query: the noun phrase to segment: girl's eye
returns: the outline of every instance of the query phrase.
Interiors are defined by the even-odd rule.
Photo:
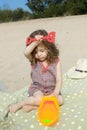
[[[39,50],[42,52],[44,52],[44,49]]]
[[[41,52],[44,52],[44,50],[41,50]]]

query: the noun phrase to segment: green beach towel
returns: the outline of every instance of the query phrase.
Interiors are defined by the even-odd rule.
[[[28,88],[27,86],[24,88],[12,94],[11,94],[4,92],[0,92],[0,126],[1,130],[38,130],[87,130],[87,78],[81,79],[72,79],[68,78],[66,74],[64,74],[63,79],[63,83],[62,92],[64,99],[64,105],[60,107],[61,112],[60,114],[60,118],[58,122],[52,127],[48,127],[44,126],[38,121],[37,114],[37,110],[34,110],[28,113],[23,112],[22,109],[21,109],[15,113],[9,113],[9,105],[15,103],[16,103],[25,99],[28,95],[27,90],[28,92]]]

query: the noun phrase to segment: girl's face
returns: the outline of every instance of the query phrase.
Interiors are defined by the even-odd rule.
[[[35,58],[41,61],[43,61],[47,59],[48,52],[46,48],[44,46],[40,45],[38,47],[37,45],[36,51]]]

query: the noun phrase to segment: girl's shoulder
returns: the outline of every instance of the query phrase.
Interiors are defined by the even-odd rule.
[[[60,60],[58,56],[56,59],[55,57],[55,62],[57,65]]]
[[[39,63],[39,61],[36,61],[38,62],[33,65],[31,65],[32,70],[33,69],[37,67]]]

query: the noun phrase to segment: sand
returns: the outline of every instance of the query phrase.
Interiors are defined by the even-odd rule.
[[[60,52],[60,56],[62,67],[62,73],[65,73],[69,69],[76,63],[78,59],[83,58],[87,58],[87,15],[81,15],[77,16],[73,16],[61,17],[52,18],[40,19],[24,21],[15,22],[1,23],[0,26],[0,85],[3,90],[7,89],[8,92],[16,92],[14,91],[19,90],[24,87],[29,85],[31,81],[30,74],[31,68],[28,61],[25,57],[24,55],[25,45],[25,38],[33,31],[37,29],[44,29],[48,31],[48,32],[53,31],[57,32],[56,33],[56,43],[60,44],[59,45]]]

